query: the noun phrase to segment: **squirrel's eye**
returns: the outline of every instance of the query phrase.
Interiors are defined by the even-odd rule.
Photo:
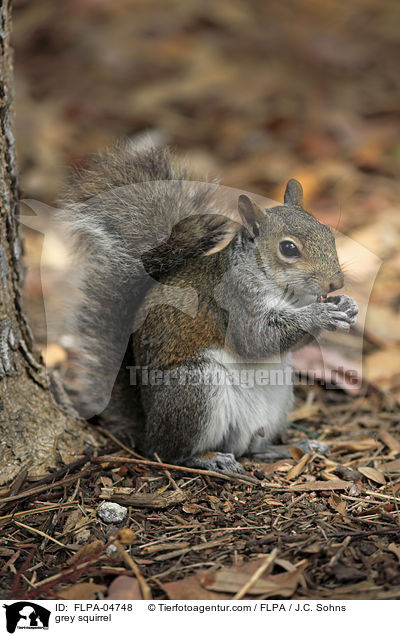
[[[298,248],[293,241],[287,239],[283,240],[279,243],[279,250],[282,256],[286,258],[295,258],[301,256],[300,252]]]

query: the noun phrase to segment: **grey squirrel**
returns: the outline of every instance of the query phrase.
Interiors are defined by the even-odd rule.
[[[81,275],[81,294],[73,308],[74,328],[80,347],[80,391],[72,397],[78,410],[85,418],[99,413],[106,424],[124,424],[132,430],[137,448],[150,457],[156,452],[164,460],[221,471],[242,471],[238,458],[247,453],[270,458],[272,440],[287,428],[293,403],[291,352],[307,343],[322,330],[349,329],[359,312],[355,301],[344,295],[326,297],[344,285],[332,231],[303,209],[302,186],[293,178],[287,184],[283,204],[264,211],[244,193],[238,197],[238,209],[243,225],[234,225],[217,203],[215,183],[191,183],[185,164],[173,156],[169,149],[123,143],[92,160],[91,167],[76,177],[66,195],[63,216],[75,241]],[[234,236],[221,250],[214,249],[233,231]],[[258,380],[251,385],[241,380],[251,372]],[[279,382],[269,382],[272,373],[281,378]]]

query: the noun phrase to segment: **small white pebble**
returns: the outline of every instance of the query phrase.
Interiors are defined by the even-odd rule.
[[[105,553],[106,552],[108,554],[113,554],[118,551],[117,550],[116,546],[112,544],[110,544],[106,549]]]
[[[119,523],[123,522],[127,515],[127,508],[120,505],[116,503],[110,502],[103,502],[100,506],[98,510],[98,514],[101,519],[106,523]]]
[[[348,493],[351,496],[357,496],[361,493],[361,489],[359,485],[355,483],[353,483],[350,487]]]

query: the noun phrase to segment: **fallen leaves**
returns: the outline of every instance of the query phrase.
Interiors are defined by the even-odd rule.
[[[400,458],[389,462],[381,463],[380,467],[384,472],[391,473],[400,473]]]
[[[400,442],[392,435],[385,429],[381,428],[379,432],[379,435],[381,439],[388,448],[394,453],[400,453]]]
[[[384,475],[382,471],[369,467],[363,466],[359,466],[357,470],[363,475],[369,479],[377,483],[384,485],[386,484],[386,480]]]
[[[331,453],[354,452],[358,451],[363,452],[370,451],[378,448],[379,444],[376,439],[370,438],[366,438],[358,440],[350,440],[340,441],[333,444],[331,448]]]
[[[275,596],[289,598],[294,592],[299,584],[301,575],[308,561],[304,561],[293,572],[264,576],[257,580],[247,591],[249,596],[258,596],[264,598],[269,598]],[[205,575],[202,580],[202,584],[205,588],[214,592],[221,592],[235,594],[239,592],[246,584],[249,578],[249,568],[241,567],[243,568],[223,568],[214,574],[210,573]]]
[[[246,590],[246,595],[262,598],[278,597],[287,598],[291,597],[302,580],[302,574],[307,565],[307,560],[301,561],[294,565],[282,559],[273,558],[269,562],[267,557],[262,565],[259,559],[234,567],[223,567],[217,570],[213,568],[207,571],[201,571],[195,575],[162,585],[170,600],[211,599],[215,600],[232,598],[233,595],[240,595],[242,590]],[[263,572],[262,568],[272,566],[273,560],[276,565],[285,571],[275,574]],[[251,585],[247,588],[250,581]]]
[[[112,600],[143,600],[143,597],[141,593],[140,586],[136,578],[122,575],[115,578],[112,582],[108,590],[107,599]]]
[[[162,587],[170,600],[211,600],[228,599],[233,598],[231,594],[216,593],[204,587],[202,583],[206,570],[200,570],[195,574],[186,578],[181,579],[162,584]]]
[[[289,471],[286,476],[287,479],[290,480],[297,478],[303,471],[305,467],[311,459],[311,455],[309,453],[305,453],[295,466],[292,467]]]
[[[346,513],[347,508],[346,506],[346,502],[338,495],[334,493],[333,492],[328,501],[332,508],[341,515],[344,516]]]

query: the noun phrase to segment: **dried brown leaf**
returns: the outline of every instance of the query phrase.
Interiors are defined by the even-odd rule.
[[[380,467],[384,472],[392,473],[400,472],[400,459],[397,459],[392,461],[381,464]]]
[[[303,455],[303,456],[297,464],[293,467],[291,469],[287,474],[287,479],[290,480],[295,478],[299,476],[303,471],[305,467],[309,461],[311,457],[312,456],[308,453],[307,453]]]
[[[339,442],[335,443],[331,448],[332,453],[344,451],[352,452],[361,451],[367,451],[372,450],[378,447],[379,443],[375,439],[371,438],[366,438],[362,440],[351,440]]]
[[[180,580],[164,584],[162,586],[167,595],[170,600],[209,600],[228,599],[232,597],[229,594],[219,593],[206,589],[201,582],[207,571],[205,570],[201,570],[194,575]]]
[[[247,593],[249,595],[262,595],[266,597],[277,595],[287,598],[293,594],[299,583],[302,572],[306,564],[304,561],[303,564],[292,572],[263,576],[254,583]],[[235,594],[242,589],[249,579],[249,574],[247,570],[243,565],[236,567],[226,567],[216,572],[209,573],[204,576],[202,580],[203,586],[212,591]],[[260,562],[256,562],[258,566]]]
[[[143,598],[140,590],[140,586],[136,578],[122,575],[115,578],[112,582],[108,590],[107,598],[114,600],[142,600]]]
[[[297,446],[294,445],[289,448],[290,455],[295,462],[299,462],[301,459],[305,454],[306,453]]]
[[[375,482],[384,485],[386,484],[386,480],[384,475],[381,471],[374,468],[361,466],[356,469],[361,473],[361,474]]]
[[[340,496],[334,493],[332,493],[332,494],[328,501],[334,510],[343,516],[346,514],[346,504]]]
[[[381,439],[388,448],[392,451],[396,453],[400,453],[400,442],[391,435],[387,430],[383,429],[379,430],[379,435]]]

